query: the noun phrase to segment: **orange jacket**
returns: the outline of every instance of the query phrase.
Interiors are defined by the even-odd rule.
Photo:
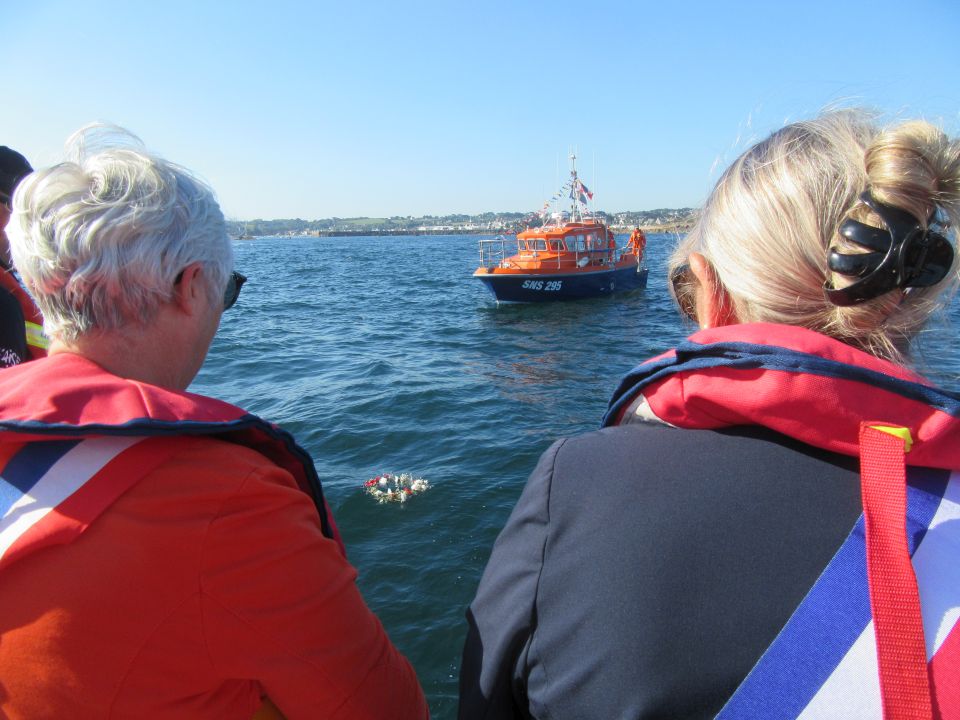
[[[249,720],[267,695],[287,718],[427,718],[426,703],[412,667],[394,647],[355,586],[356,573],[333,539],[323,535],[316,505],[289,473],[250,447],[213,436],[175,436],[176,449],[154,469],[147,472],[68,544],[42,547],[0,570],[0,716],[8,718],[233,718]],[[66,375],[75,388],[117,379],[77,356],[61,354],[0,372],[0,430],[23,425],[24,388],[64,386]],[[38,405],[44,423],[90,427],[87,416],[96,399],[69,415],[55,391]],[[0,465],[33,436],[0,431]],[[164,396],[145,385],[143,415],[155,414]],[[191,399],[187,393],[171,393],[167,410]]]
[[[642,230],[634,230],[631,235],[628,244],[629,249],[633,251],[638,258],[642,256],[644,252],[646,243],[646,237]]]

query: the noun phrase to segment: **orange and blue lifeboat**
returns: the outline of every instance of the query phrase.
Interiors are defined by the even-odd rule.
[[[601,223],[587,221],[526,230],[516,235],[516,254],[506,257],[504,238],[480,241],[480,266],[472,275],[484,284],[498,302],[543,302],[592,298],[646,287],[648,271],[642,259],[627,248],[617,249],[612,231]]]

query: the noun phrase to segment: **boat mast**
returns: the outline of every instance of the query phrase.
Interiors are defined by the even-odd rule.
[[[576,167],[576,156],[574,152],[570,155],[571,163],[571,190],[570,192],[572,201],[571,216],[571,221],[579,223],[582,219],[582,213],[580,209],[579,196]]]

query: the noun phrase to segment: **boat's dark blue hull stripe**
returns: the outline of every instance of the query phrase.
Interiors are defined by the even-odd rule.
[[[487,275],[476,275],[484,284],[497,300],[503,302],[540,302],[578,299],[608,295],[612,293],[643,288],[646,286],[648,272],[646,268],[627,267],[613,270],[604,270],[586,273],[543,275],[507,275],[491,273]]]

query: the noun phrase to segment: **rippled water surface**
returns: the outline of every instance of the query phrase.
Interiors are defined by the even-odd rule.
[[[477,236],[351,238],[266,238],[236,243],[237,267],[250,278],[235,309],[226,314],[205,366],[191,389],[232,402],[285,427],[312,454],[367,602],[381,618],[393,640],[416,667],[435,718],[454,718],[465,609],[471,600],[491,546],[542,451],[557,437],[596,428],[619,378],[640,361],[671,346],[687,333],[667,292],[664,266],[675,237],[653,234],[648,245],[650,276],[648,289],[596,300],[538,305],[497,305],[471,274],[478,261]],[[384,471],[409,472],[428,479],[434,488],[405,504],[379,505],[361,491],[363,481]],[[960,385],[954,329],[924,337],[926,369],[953,390]]]

